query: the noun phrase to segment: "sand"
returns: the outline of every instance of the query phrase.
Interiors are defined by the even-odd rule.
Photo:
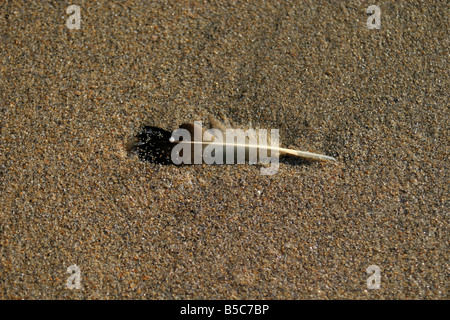
[[[447,1],[380,1],[381,29],[367,29],[369,1],[218,1],[210,4],[199,1],[72,1],[81,8],[81,29],[68,29],[67,2],[29,1],[3,1],[0,5],[0,102],[0,299],[449,299],[449,256],[449,171],[449,37],[448,5]],[[221,165],[167,166],[145,163],[125,151],[124,144],[146,123],[171,131],[182,123],[197,120],[209,124],[209,117],[230,119],[236,125],[279,129],[282,146],[330,155],[337,158],[337,164],[286,160],[276,175],[264,176],[257,165]],[[79,266],[81,289],[67,289],[68,266]],[[380,289],[369,289],[367,267],[377,265],[380,273]]]

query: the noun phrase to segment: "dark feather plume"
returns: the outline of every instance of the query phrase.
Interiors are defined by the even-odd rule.
[[[144,126],[141,130],[129,144],[128,150],[137,152],[140,159],[151,163],[168,164],[172,164],[171,157],[171,152],[174,144],[169,141],[172,135],[171,132],[152,126]]]

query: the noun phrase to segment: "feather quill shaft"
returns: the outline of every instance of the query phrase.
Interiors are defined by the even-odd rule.
[[[277,156],[286,155],[304,158],[305,159],[323,161],[336,161],[336,159],[332,157],[320,154],[304,151],[279,147],[273,147],[269,145],[264,146],[260,145],[244,144],[235,143],[219,142],[190,141],[174,141],[173,144],[199,144],[204,147],[208,146],[217,147],[221,147],[224,149],[228,147],[233,147],[235,151],[235,156],[240,148],[244,148],[247,159],[250,149],[255,148],[258,152],[262,149],[269,151],[272,156]]]

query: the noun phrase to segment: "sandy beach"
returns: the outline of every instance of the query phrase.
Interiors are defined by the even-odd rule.
[[[449,299],[449,256],[449,6],[447,1],[250,1],[72,1],[80,10],[80,28],[69,28],[66,1],[3,1],[0,5],[0,281],[0,299]],[[201,165],[181,166],[146,163],[123,147],[146,123],[171,131],[183,123],[201,121],[208,125],[210,117],[229,120],[237,127],[279,129],[281,146],[333,156],[338,162],[283,161],[275,175],[260,175],[260,165]],[[381,9],[381,29],[369,29],[367,8],[375,3]],[[70,266],[78,266],[81,289],[67,287]],[[368,287],[371,265],[377,270],[379,289]]]

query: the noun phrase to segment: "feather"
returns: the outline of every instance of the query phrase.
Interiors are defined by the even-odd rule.
[[[206,130],[201,126],[196,123],[192,124],[182,124],[178,129],[188,133],[190,138],[187,140],[180,140],[173,136],[178,130],[173,133],[153,126],[146,126],[136,135],[134,139],[127,144],[128,151],[135,151],[141,159],[152,163],[169,164],[196,164],[205,163],[209,164],[236,163],[241,163],[248,162],[253,164],[258,163],[267,164],[268,156],[272,159],[284,155],[298,157],[309,160],[326,161],[336,161],[333,157],[309,152],[278,147],[278,143],[273,143],[269,135],[266,141],[260,141],[260,136],[256,135],[254,130],[247,130],[244,137],[238,138],[232,142],[227,141],[227,134],[226,127],[219,122],[210,121],[213,127],[211,130]],[[232,152],[232,159],[229,158],[230,152]],[[175,148],[180,152],[174,153]],[[189,153],[184,154],[185,150]],[[174,154],[178,155],[173,157]]]

